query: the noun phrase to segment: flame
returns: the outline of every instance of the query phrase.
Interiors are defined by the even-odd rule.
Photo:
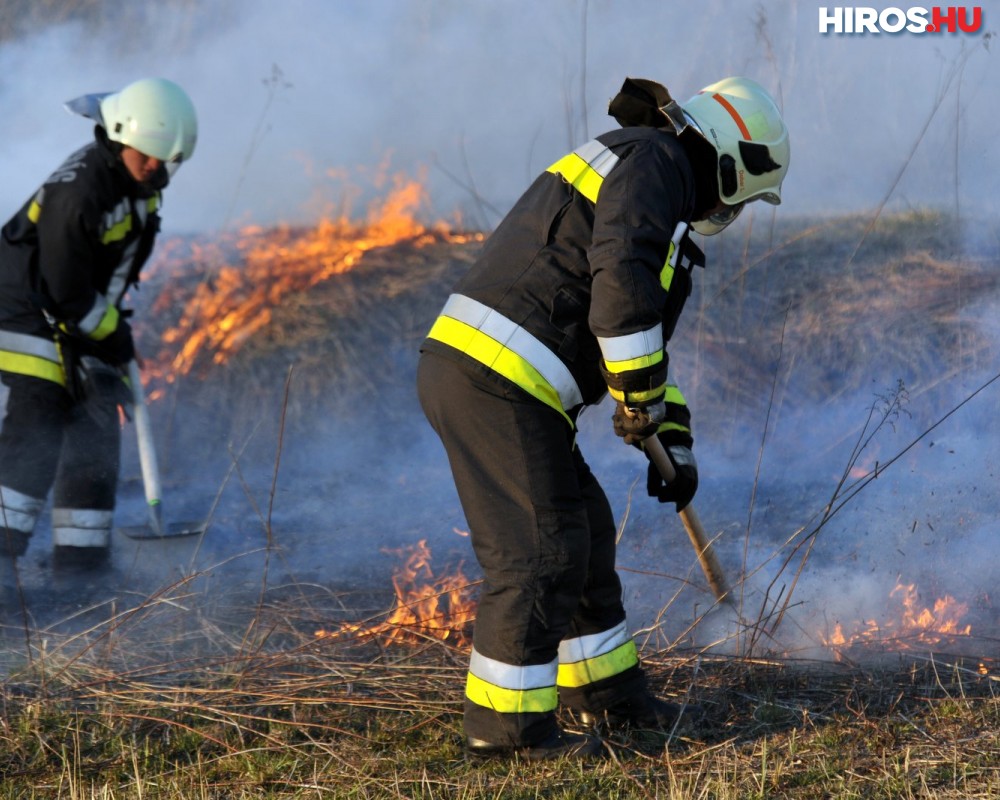
[[[971,635],[971,625],[960,623],[970,608],[968,604],[960,602],[948,594],[936,599],[931,606],[921,607],[916,584],[898,582],[888,596],[895,599],[899,606],[898,618],[881,623],[875,620],[867,620],[855,625],[851,633],[845,633],[844,624],[837,622],[829,635],[820,637],[824,645],[838,650],[869,645],[890,646],[898,651],[940,643],[945,637],[966,636]]]
[[[454,573],[436,578],[430,566],[431,551],[424,539],[415,545],[390,551],[404,559],[404,563],[394,573],[392,581],[395,594],[394,605],[383,622],[371,624],[345,623],[336,631],[316,630],[316,638],[337,638],[348,635],[364,639],[379,638],[387,643],[400,642],[419,642],[429,637],[443,641],[451,639],[461,645],[468,643],[468,634],[475,619],[476,605],[473,595],[474,584],[467,579],[459,566]]]
[[[406,241],[418,248],[435,241],[462,242],[484,238],[480,235],[456,235],[441,221],[428,227],[417,221],[416,212],[427,200],[423,184],[397,176],[387,197],[370,208],[365,222],[357,223],[344,215],[324,219],[309,230],[283,225],[268,229],[257,226],[243,227],[231,242],[218,241],[212,246],[194,247],[193,258],[201,263],[222,261],[211,280],[201,280],[191,297],[183,300],[184,311],[177,324],[161,335],[161,352],[150,363],[149,378],[168,383],[191,371],[200,360],[210,358],[213,364],[223,364],[249,339],[270,325],[273,311],[287,294],[303,292],[335,275],[352,269],[369,250]],[[220,256],[226,243],[240,255],[235,266],[232,258]]]

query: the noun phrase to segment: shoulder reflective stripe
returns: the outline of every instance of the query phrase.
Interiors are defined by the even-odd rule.
[[[580,687],[619,674],[639,663],[636,647],[623,622],[606,632],[563,641],[560,645],[559,651],[558,686],[565,687]]]
[[[596,203],[599,192],[604,179],[618,163],[619,159],[610,149],[596,139],[588,142],[550,166],[547,171],[551,173],[560,175],[592,202]]]
[[[653,366],[662,362],[664,354],[663,345],[662,324],[658,323],[651,328],[631,334],[612,337],[597,337],[605,364],[609,371],[616,373]]]
[[[45,502],[44,498],[34,498],[5,486],[0,486],[0,525],[24,533],[32,533]]]
[[[66,384],[64,370],[58,349],[54,341],[41,337],[0,330],[0,370],[49,380],[63,386]]]
[[[37,199],[33,199],[28,208],[27,216],[30,222],[37,223],[40,217],[42,208]]]
[[[554,710],[558,703],[556,684],[557,664],[555,660],[545,665],[517,666],[504,663],[484,656],[473,648],[466,687],[466,696],[475,704],[504,713],[545,712]]]
[[[454,293],[449,298],[428,336],[443,342],[470,356],[511,380],[526,391],[562,413],[582,403],[582,394],[567,366],[533,335],[498,312],[466,296]]]
[[[681,243],[687,231],[688,225],[684,221],[678,223],[671,238],[667,258],[660,275],[660,281],[661,285],[665,291],[669,291],[675,270],[677,266],[681,251]]]

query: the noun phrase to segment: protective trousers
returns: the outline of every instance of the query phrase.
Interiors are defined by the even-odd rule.
[[[574,432],[563,416],[498,375],[425,351],[418,367],[418,391],[423,411],[445,446],[475,553],[484,574],[466,689],[464,725],[467,736],[499,744],[531,746],[557,728],[555,713],[559,700],[571,708],[596,712],[646,691],[634,643],[626,629],[620,582],[615,570],[615,523],[608,500],[574,443]]]
[[[3,555],[18,556],[24,553],[49,491],[53,490],[52,535],[55,548],[109,548],[120,457],[120,425],[110,413],[103,421],[96,420],[77,404],[63,387],[51,381],[3,372],[3,382],[9,389],[6,413],[0,432],[0,547]]]

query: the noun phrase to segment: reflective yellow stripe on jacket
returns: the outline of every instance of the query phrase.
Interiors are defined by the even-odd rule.
[[[62,386],[66,386],[66,378],[58,347],[53,340],[30,335],[0,330],[0,370],[13,373],[37,377],[54,382]]]
[[[678,223],[671,238],[667,259],[661,271],[660,278],[660,282],[663,289],[668,293],[673,281],[673,277],[681,255],[681,244],[689,226],[683,221]]]
[[[562,158],[550,166],[547,171],[561,176],[592,202],[596,203],[600,188],[604,180],[619,161],[618,157],[607,147],[596,139],[588,142]]]
[[[558,702],[556,683],[557,665],[555,660],[548,664],[528,666],[509,665],[482,655],[473,648],[471,656],[465,694],[473,703],[500,713],[548,712],[556,709]]]
[[[637,665],[638,661],[637,649],[624,621],[612,629],[599,633],[566,640],[560,643],[557,685],[568,688],[584,686],[619,674]]]
[[[583,403],[582,394],[568,367],[550,350],[532,334],[497,311],[473,299],[460,294],[452,294],[427,336],[444,343],[482,363],[562,414],[572,426],[572,421],[566,412]]]

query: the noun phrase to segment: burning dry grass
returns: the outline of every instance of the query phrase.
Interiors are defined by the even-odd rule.
[[[411,645],[387,638],[356,640],[313,637],[309,617],[333,614],[319,596],[259,604],[252,628],[227,632],[208,626],[135,649],[147,657],[132,657],[120,612],[82,636],[35,638],[31,660],[11,673],[4,685],[0,756],[1,797],[158,797],[162,798],[347,797],[391,798],[482,797],[657,797],[730,799],[756,797],[987,798],[1000,791],[1000,719],[996,672],[946,656],[898,658],[865,668],[806,661],[743,659],[662,651],[644,653],[652,685],[662,694],[701,704],[708,713],[699,729],[666,734],[637,731],[608,738],[610,758],[583,768],[571,763],[532,765],[516,761],[468,762],[461,751],[461,690],[468,650],[432,636]],[[179,588],[128,613],[132,617],[155,616],[160,637],[193,624]]]
[[[167,405],[190,404],[205,411],[226,408],[229,433],[249,427],[264,408],[279,409],[288,370],[293,372],[286,410],[289,424],[321,415],[344,415],[360,405],[377,404],[382,414],[411,402],[416,350],[453,283],[475,258],[483,237],[419,225],[412,217],[413,201],[395,194],[361,226],[345,220],[322,222],[314,228],[249,229],[221,238],[175,240],[166,244],[136,300],[141,306],[136,324],[154,397],[165,396]],[[709,269],[700,273],[672,347],[672,358],[698,419],[725,419],[734,406],[752,409],[768,402],[765,390],[777,378],[779,405],[827,404],[877,380],[882,388],[903,379],[913,397],[952,377],[988,365],[993,343],[967,315],[979,298],[998,289],[997,244],[963,249],[955,223],[942,215],[918,212],[883,219],[866,238],[864,218],[840,218],[816,225],[787,224],[763,234],[748,225],[740,252],[731,240],[709,241]]]
[[[657,692],[703,704],[709,716],[700,729],[667,735],[637,732],[610,738],[612,757],[596,765],[465,762],[461,748],[462,683],[468,654],[469,582],[459,571],[445,578],[429,572],[429,552],[413,550],[396,579],[389,609],[358,595],[291,582],[279,590],[263,582],[259,596],[226,597],[227,608],[206,608],[194,575],[125,609],[118,601],[84,610],[87,626],[9,626],[0,751],[0,797],[646,797],[733,799],[758,797],[983,798],[1000,795],[1000,712],[997,661],[945,655],[948,640],[920,641],[904,656],[881,636],[844,641],[840,663],[711,655],[646,644],[643,655]],[[245,232],[230,240],[176,240],[168,245],[140,296],[153,312],[138,331],[165,400],[208,413],[226,407],[223,436],[256,421],[281,392],[291,363],[296,381],[285,408],[291,421],[396,396],[412,379],[417,347],[452,282],[476,255],[479,242],[445,230],[409,232],[393,243],[351,249],[325,227]],[[858,249],[865,220],[849,219],[749,236],[741,252],[715,252],[715,262],[730,266],[703,274],[685,315],[675,358],[694,376],[692,403],[707,417],[736,401],[756,404],[777,370],[789,400],[835,397],[847,383],[870,380],[873,359],[894,375],[926,376],[977,367],[991,344],[965,314],[977,296],[996,291],[996,250],[962,252],[952,224],[937,215],[914,214],[884,220]],[[206,318],[184,315],[213,308]]]

